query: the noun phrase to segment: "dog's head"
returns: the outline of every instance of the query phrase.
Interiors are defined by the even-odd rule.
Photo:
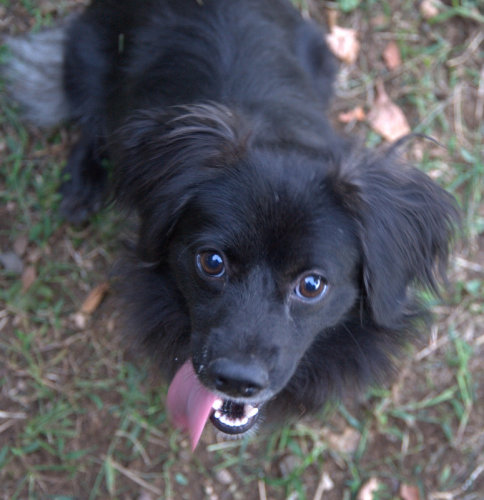
[[[258,145],[257,132],[248,130],[243,121],[223,106],[206,105],[190,108],[172,120],[145,115],[126,127],[122,135],[122,165],[131,165],[120,176],[119,192],[140,211],[141,221],[138,253],[146,264],[144,274],[149,277],[151,319],[144,310],[143,338],[151,345],[168,342],[169,358],[160,361],[169,365],[169,371],[183,364],[170,389],[171,410],[185,427],[195,427],[197,436],[207,416],[226,434],[245,433],[257,419],[260,406],[290,393],[295,405],[318,406],[332,387],[352,376],[372,378],[388,366],[384,353],[394,335],[407,327],[413,303],[408,288],[415,281],[435,290],[437,270],[445,265],[455,208],[452,198],[420,171],[397,162],[393,154],[347,153],[338,150],[324,154],[290,148]],[[148,291],[142,292],[142,307],[146,308]],[[187,413],[203,415],[191,418]]]

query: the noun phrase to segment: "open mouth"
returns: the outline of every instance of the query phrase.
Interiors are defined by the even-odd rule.
[[[216,399],[212,406],[213,411],[211,412],[210,419],[213,425],[222,432],[231,435],[239,435],[245,433],[254,425],[257,420],[259,415],[259,408],[250,404],[245,404],[226,399]]]
[[[200,438],[204,427],[209,418],[216,429],[227,435],[236,436],[241,436],[254,426],[260,414],[260,406],[222,398],[204,386],[200,381],[193,368],[192,361],[188,360],[178,370],[170,385],[167,396],[167,411],[172,421],[176,427],[189,433],[192,449],[195,449]]]

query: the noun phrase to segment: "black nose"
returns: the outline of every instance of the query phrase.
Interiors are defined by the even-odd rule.
[[[260,364],[252,362],[243,363],[231,360],[227,358],[218,358],[210,363],[208,367],[208,374],[215,388],[223,393],[233,397],[252,397],[268,386],[269,379],[267,371]]]

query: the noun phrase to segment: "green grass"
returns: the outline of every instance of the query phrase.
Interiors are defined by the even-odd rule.
[[[435,303],[437,319],[431,343],[423,342],[402,364],[399,376],[387,387],[370,389],[364,402],[346,401],[331,412],[245,441],[219,442],[209,434],[192,457],[186,437],[171,428],[163,407],[165,392],[143,363],[133,357],[120,341],[121,318],[112,294],[82,326],[75,317],[89,290],[108,278],[109,269],[121,247],[117,235],[123,218],[106,209],[84,230],[69,228],[56,216],[58,182],[69,144],[69,133],[63,130],[46,133],[25,127],[3,93],[0,97],[0,234],[1,252],[11,250],[20,236],[29,242],[21,261],[36,270],[36,279],[26,291],[19,276],[0,269],[0,482],[4,499],[138,498],[143,491],[155,499],[209,498],[211,492],[248,498],[313,499],[328,477],[334,484],[324,491],[324,498],[352,500],[371,477],[380,483],[374,499],[399,499],[398,484],[417,485],[422,499],[439,492],[478,500],[483,476],[477,457],[482,456],[483,409],[484,385],[483,353],[484,279],[483,263],[476,258],[484,230],[482,124],[474,124],[465,102],[476,98],[480,79],[479,52],[466,53],[481,19],[476,2],[450,2],[430,24],[424,23],[412,2],[339,1],[330,4],[340,9],[339,24],[358,27],[370,43],[353,68],[343,68],[341,109],[358,104],[371,107],[370,89],[376,76],[383,76],[388,93],[409,115],[414,130],[436,138],[444,147],[416,139],[407,155],[458,198],[463,211],[465,240],[451,266],[452,289],[447,292],[447,303]],[[389,30],[372,30],[371,20],[379,14],[385,17],[403,55],[403,69],[388,73],[379,58]],[[0,4],[18,16],[26,16],[35,30],[52,22],[55,13],[44,14],[35,0],[18,3],[2,0]],[[362,123],[354,130],[372,146],[382,144],[381,138]],[[448,28],[455,22],[463,23],[456,43],[449,39]],[[464,55],[462,64],[448,65]]]

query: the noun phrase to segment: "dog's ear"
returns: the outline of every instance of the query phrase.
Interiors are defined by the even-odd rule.
[[[176,177],[182,175],[189,185],[198,179],[192,178],[215,174],[220,169],[235,161],[245,150],[250,136],[241,117],[225,106],[213,103],[191,106],[175,106],[158,110],[138,111],[114,134],[114,139],[109,150],[119,167],[114,180],[118,196],[139,210],[145,202],[149,203],[153,194]]]
[[[437,293],[439,277],[444,279],[450,244],[459,214],[454,198],[422,172],[401,162],[394,151],[384,154],[366,153],[355,155],[335,171],[333,178],[334,188],[358,224],[363,258],[363,284],[374,319],[383,326],[396,327],[406,314],[408,286],[412,283],[417,283]]]
[[[245,154],[250,137],[250,133],[243,119],[225,106],[210,103],[199,105],[168,108],[162,111],[139,111],[116,133],[110,148],[117,167],[114,177],[116,199],[138,212],[141,218],[140,243],[148,248],[154,248],[151,241],[156,239],[158,248],[170,234],[184,208],[201,184],[214,178]]]

